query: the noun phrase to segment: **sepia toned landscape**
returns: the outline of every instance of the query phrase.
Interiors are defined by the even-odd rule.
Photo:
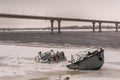
[[[73,0],[16,0],[0,0],[0,80],[120,80],[120,10],[119,12],[120,5],[120,1],[114,0]]]

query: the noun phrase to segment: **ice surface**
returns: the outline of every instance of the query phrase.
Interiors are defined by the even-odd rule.
[[[64,80],[62,79],[69,75],[70,79],[71,80],[119,80],[120,78],[120,50],[118,49],[111,49],[105,48],[105,62],[103,66],[100,70],[96,70],[94,71],[90,70],[84,71],[86,70],[71,70],[66,67],[67,64],[69,64],[68,62],[71,58],[71,54],[75,54],[81,51],[87,50],[90,48],[53,48],[35,47],[27,47],[23,46],[7,45],[0,45],[0,80],[9,80],[11,77],[11,80],[18,80],[18,78],[17,76],[21,76],[19,79],[21,78],[21,80],[28,80],[32,79],[39,80],[55,80],[59,79]],[[54,63],[50,63],[52,64],[46,63],[37,63],[34,61],[34,57],[36,56],[39,51],[46,52],[46,51],[50,51],[52,49],[56,51],[63,51],[65,52],[65,56],[67,57],[67,61],[62,61],[64,62]],[[9,78],[4,78],[7,76]]]

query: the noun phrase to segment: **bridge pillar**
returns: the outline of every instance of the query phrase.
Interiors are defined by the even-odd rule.
[[[52,35],[54,31],[53,27],[54,25],[54,20],[50,20],[51,24],[51,33]]]
[[[116,28],[116,32],[118,32],[118,23],[115,23]]]
[[[103,32],[101,30],[101,26],[102,22],[99,22],[99,32]]]
[[[93,32],[95,32],[95,23],[97,22],[92,22],[93,26]]]
[[[61,32],[61,20],[57,20],[58,24],[58,34],[62,33]]]

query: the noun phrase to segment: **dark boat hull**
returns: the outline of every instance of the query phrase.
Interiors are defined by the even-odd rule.
[[[86,70],[96,70],[101,68],[104,63],[104,50],[99,51],[101,52],[96,53],[89,57],[87,57],[80,61],[78,61],[74,63],[68,65],[67,67],[71,69],[75,69]]]

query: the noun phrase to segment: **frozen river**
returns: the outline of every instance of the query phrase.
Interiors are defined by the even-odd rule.
[[[115,49],[105,48],[105,62],[103,66],[100,70],[71,70],[66,67],[66,64],[67,66],[68,62],[66,62],[71,59],[70,58],[71,54],[77,53],[81,51],[83,51],[88,49],[90,48],[71,48],[73,47],[65,48],[55,48],[37,47],[28,47],[24,46],[6,45],[0,45],[0,80],[57,80],[58,78],[62,78],[59,80],[63,80],[63,78],[68,77],[70,77],[70,80],[119,80],[120,78],[120,49]],[[39,51],[45,52],[46,51],[50,51],[51,49],[60,51],[64,51],[65,52],[65,56],[67,57],[67,61],[60,62],[60,63],[49,64],[47,63],[35,63],[34,59],[34,55],[35,57]]]

